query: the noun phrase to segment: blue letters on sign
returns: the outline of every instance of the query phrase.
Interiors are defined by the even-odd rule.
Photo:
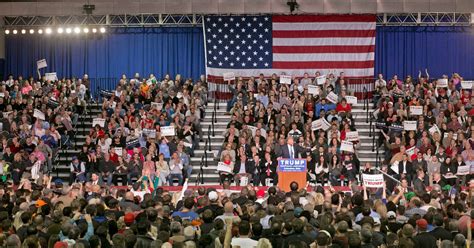
[[[306,172],[307,161],[304,159],[280,159],[279,162],[279,171],[282,172]]]

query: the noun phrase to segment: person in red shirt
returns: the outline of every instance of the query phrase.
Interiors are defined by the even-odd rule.
[[[348,104],[345,98],[343,98],[340,103],[336,106],[336,112],[338,113],[342,112],[349,113],[351,112],[351,108],[350,104]]]

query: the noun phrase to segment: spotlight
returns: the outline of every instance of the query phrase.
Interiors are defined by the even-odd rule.
[[[13,31],[13,34],[17,34],[18,32],[15,28]]]
[[[105,33],[106,31],[107,30],[103,27],[101,27],[100,30],[101,33]]]
[[[70,28],[66,28],[66,33],[70,34],[72,31],[72,29]]]
[[[60,35],[61,34],[64,32],[64,29],[60,27],[60,28],[57,29],[57,31]]]
[[[74,29],[74,33],[79,34],[81,31],[79,27],[75,27]]]
[[[22,34],[26,34],[26,30],[24,29],[22,29],[21,32]]]
[[[7,36],[10,32],[10,30],[6,29],[5,32],[5,33]]]
[[[43,34],[43,30],[41,29],[39,29],[38,32],[38,34]]]
[[[97,31],[96,27],[95,29],[94,27],[92,30],[93,33],[96,33]]]
[[[35,30],[34,29],[30,29],[29,32],[30,34],[34,34]]]
[[[89,33],[89,29],[88,28],[84,28],[83,31],[85,33]]]
[[[50,28],[46,28],[45,31],[46,34],[51,34],[52,33],[52,29]]]

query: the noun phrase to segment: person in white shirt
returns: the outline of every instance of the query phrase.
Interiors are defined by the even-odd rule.
[[[235,246],[242,247],[250,247],[256,247],[258,242],[259,241],[254,240],[249,237],[250,235],[251,227],[249,222],[245,220],[242,220],[239,225],[239,236],[237,237],[232,238],[231,244],[234,248]]]

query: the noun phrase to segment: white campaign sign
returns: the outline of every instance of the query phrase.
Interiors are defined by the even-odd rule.
[[[317,85],[323,85],[326,81],[326,77],[327,76],[323,75],[316,78]]]
[[[438,79],[437,82],[436,87],[439,88],[447,88],[448,86],[448,79]]]
[[[457,169],[457,175],[466,175],[470,174],[470,165],[465,165],[463,166],[459,166]]]
[[[441,134],[441,132],[436,124],[435,124],[430,128],[429,129],[430,134],[432,134],[432,136],[435,132],[439,132],[437,133]]]
[[[97,125],[98,125],[103,128],[105,127],[105,119],[101,118],[94,118],[92,124],[93,128],[94,127]]]
[[[417,121],[405,121],[403,122],[404,130],[407,131],[416,131],[417,127]]]
[[[155,109],[159,110],[161,111],[163,107],[163,103],[152,102],[151,105],[152,108]]]
[[[51,72],[53,73],[45,73],[45,79],[48,80],[52,81],[56,81],[58,80],[56,72]]]
[[[223,73],[224,82],[225,81],[230,81],[235,80],[235,76],[234,72],[226,72],[228,73]]]
[[[461,85],[462,89],[472,89],[473,85],[473,83],[474,81],[461,81]]]
[[[415,153],[415,148],[417,147],[413,146],[415,147],[410,148],[405,151],[408,156],[410,157],[414,155]]]
[[[291,84],[291,79],[292,79],[291,75],[280,75],[280,83],[283,84]]]
[[[37,109],[34,109],[34,115],[32,115],[38,119],[43,120],[45,120],[45,114],[41,111]]]
[[[423,106],[410,106],[410,115],[422,115],[423,111]]]
[[[42,60],[38,60],[37,63],[37,68],[40,69],[47,67],[47,64],[46,59],[40,59]]]
[[[331,126],[329,122],[324,118],[321,118],[322,122],[321,120],[322,124],[322,129],[325,131],[327,131]]]
[[[308,93],[314,95],[318,95],[320,94],[320,90],[318,86],[312,85],[308,85]]]
[[[333,92],[330,92],[326,97],[326,99],[334,104],[336,104],[338,100],[338,96]]]
[[[322,124],[321,119],[320,119],[313,121],[311,127],[312,131],[321,129],[322,128]]]
[[[231,168],[224,163],[223,162],[219,162],[218,164],[217,171],[223,172],[232,173],[232,172]]]
[[[175,127],[173,126],[165,126],[161,127],[161,135],[164,136],[174,136],[175,134]]]
[[[363,178],[364,186],[370,188],[379,188],[383,187],[384,181],[383,174],[373,174],[375,175],[367,174],[363,174]]]
[[[354,151],[354,147],[352,142],[343,140],[342,139],[341,144],[340,150],[343,151],[345,151],[353,153]]]
[[[114,150],[115,154],[120,155],[118,156],[122,156],[123,152],[123,151],[122,147],[115,147]]]
[[[347,102],[348,103],[352,105],[353,105],[357,104],[357,100],[358,100],[356,96],[346,96],[345,98]]]
[[[359,140],[359,136],[358,131],[350,131],[352,132],[347,132],[346,135],[346,140],[349,141],[357,141]]]

